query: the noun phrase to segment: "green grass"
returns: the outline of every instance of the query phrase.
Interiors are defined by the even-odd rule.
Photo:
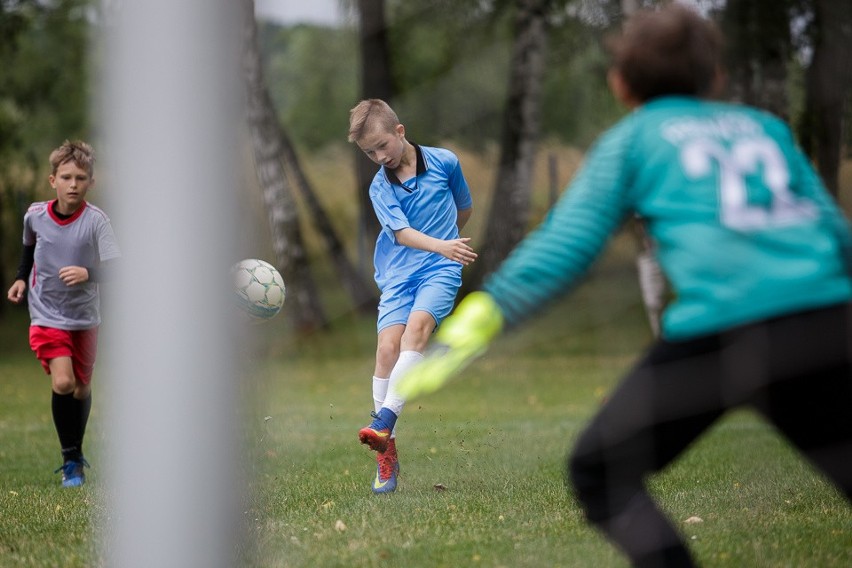
[[[92,476],[94,491],[63,491],[59,484],[60,477],[52,471],[62,463],[50,414],[50,383],[31,354],[14,355],[4,354],[0,360],[0,463],[2,467],[0,478],[0,567],[41,567],[90,566],[97,555],[92,545],[91,519],[97,509],[97,473]]]
[[[452,387],[408,406],[398,427],[402,468],[399,491],[389,496],[373,496],[368,488],[375,470],[374,454],[357,444],[356,431],[368,420],[375,322],[342,315],[329,333],[306,337],[290,335],[285,316],[260,329],[269,341],[258,343],[257,352],[264,355],[241,382],[248,402],[242,410],[248,495],[239,520],[247,538],[237,554],[242,567],[278,567],[624,567],[627,563],[614,548],[587,526],[562,481],[563,462],[576,436],[640,348],[649,340],[630,265],[605,261],[575,296],[554,306],[545,317],[503,338]],[[781,440],[770,427],[748,412],[736,412],[723,420],[667,471],[653,479],[652,488],[704,567],[844,567],[852,565],[852,508]],[[0,345],[0,567],[86,567],[103,565],[96,535],[104,533],[97,520],[110,516],[100,477],[106,433],[101,422],[105,401],[96,395],[86,452],[94,467],[83,490],[61,490],[52,471],[58,464],[58,452],[49,412],[49,383],[30,352]],[[7,321],[0,333],[4,339],[25,331],[26,322]],[[689,517],[701,517],[701,523],[685,524]]]
[[[625,566],[624,561],[585,524],[562,483],[562,467],[567,449],[608,385],[610,375],[588,357],[558,363],[520,361],[515,357],[492,357],[472,370],[468,381],[407,409],[398,436],[403,470],[397,495],[376,498],[368,493],[374,467],[371,453],[356,447],[355,433],[366,419],[366,411],[348,402],[365,398],[367,379],[359,386],[328,378],[353,374],[346,364],[327,365],[319,372],[283,364],[269,368],[269,376],[288,382],[294,394],[267,408],[269,417],[256,434],[253,498],[247,514],[251,533],[259,544],[252,566]],[[744,412],[726,419],[669,471],[654,481],[654,491],[689,538],[697,557],[707,566],[847,566],[852,560],[852,515],[847,504],[788,449],[766,425]],[[696,515],[705,522],[691,526],[681,522]]]

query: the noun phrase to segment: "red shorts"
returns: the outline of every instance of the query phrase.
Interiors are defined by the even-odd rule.
[[[98,327],[82,330],[64,330],[39,326],[31,326],[29,337],[30,346],[40,361],[46,373],[50,374],[49,360],[59,357],[71,357],[75,378],[83,384],[89,384],[91,379],[97,352],[97,343]]]

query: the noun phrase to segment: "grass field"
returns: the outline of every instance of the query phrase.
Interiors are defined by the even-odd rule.
[[[545,317],[503,339],[451,387],[407,407],[399,426],[400,488],[394,495],[374,497],[368,488],[375,470],[373,454],[358,444],[355,432],[369,419],[374,321],[340,316],[330,332],[306,338],[290,335],[284,317],[265,328],[268,341],[259,343],[256,369],[241,380],[248,403],[244,407],[245,469],[247,484],[245,505],[233,526],[246,537],[235,554],[237,565],[251,567],[618,567],[627,565],[617,551],[586,525],[562,482],[563,461],[573,440],[635,354],[649,340],[631,266],[617,258],[603,263],[574,297],[551,308]],[[652,481],[653,489],[704,566],[805,567],[852,567],[852,508],[761,421],[745,410],[728,416],[671,468]],[[86,451],[92,467],[84,489],[62,490],[54,470],[60,458],[49,412],[48,381],[24,344],[25,318],[16,312],[0,329],[0,567],[87,567],[104,565],[98,537],[108,529],[110,509],[103,486],[102,467],[107,433],[101,421],[105,400],[95,397]],[[121,380],[96,374],[96,381]],[[694,516],[703,522],[685,523]]]

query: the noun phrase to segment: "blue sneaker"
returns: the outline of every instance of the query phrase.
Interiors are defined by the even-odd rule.
[[[87,461],[82,457],[78,460],[70,460],[66,462],[53,473],[62,472],[62,487],[78,487],[84,485],[85,481],[84,467],[90,467]]]
[[[395,444],[395,439],[391,438],[388,443],[386,451],[377,453],[377,473],[372,485],[372,491],[377,494],[389,493],[395,491],[397,484],[397,478],[400,469]]]
[[[362,428],[359,432],[359,439],[362,444],[366,444],[373,450],[381,453],[386,451],[390,440],[390,436],[395,424],[397,417],[393,412],[386,408],[381,408],[378,414],[372,411],[371,415],[374,419],[369,426]]]

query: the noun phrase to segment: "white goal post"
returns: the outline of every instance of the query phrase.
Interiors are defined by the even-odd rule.
[[[106,458],[98,465],[106,471],[108,497],[100,527],[94,533],[103,537],[103,555],[109,565],[123,568],[222,567],[234,565],[242,485],[239,480],[238,389],[234,378],[233,345],[227,318],[228,268],[234,260],[234,205],[238,174],[239,37],[239,3],[232,0],[113,0],[105,9],[107,30],[97,54],[104,66],[98,84],[99,168],[109,173],[99,187],[123,251],[118,281],[104,285],[105,315],[101,333],[101,356],[106,366],[99,373],[105,419]]]

